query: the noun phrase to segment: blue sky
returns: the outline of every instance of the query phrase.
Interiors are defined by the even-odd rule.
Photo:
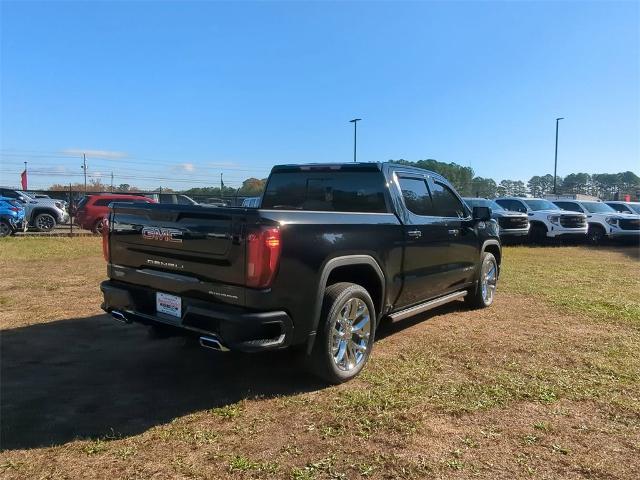
[[[68,3],[2,2],[2,106],[0,183],[17,184],[24,159],[34,173],[29,182],[33,188],[80,179],[79,152],[88,151],[89,172],[94,175],[115,174],[115,182],[152,187],[160,185],[182,188],[218,183],[221,170],[227,184],[235,185],[248,176],[266,176],[272,164],[352,160],[352,117],[362,117],[358,132],[359,161],[436,159],[471,166],[479,176],[525,180],[535,174],[552,173],[556,116],[567,117],[561,122],[558,173],[640,171],[640,3],[404,2],[278,3],[152,2]]]

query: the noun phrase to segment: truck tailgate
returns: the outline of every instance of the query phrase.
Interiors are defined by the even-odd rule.
[[[167,278],[186,278],[190,284],[200,283],[202,288],[217,284],[243,286],[245,279],[245,259],[244,236],[248,224],[256,224],[258,217],[257,211],[239,208],[226,208],[165,204],[139,204],[113,203],[110,218],[110,262],[113,267],[130,267],[122,270],[154,274],[164,272],[168,273]],[[138,275],[131,274],[121,280],[133,283],[142,283]],[[166,290],[171,291],[174,283],[165,281]]]

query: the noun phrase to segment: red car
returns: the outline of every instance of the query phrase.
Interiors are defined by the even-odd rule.
[[[88,195],[81,199],[77,206],[75,214],[75,223],[82,228],[87,230],[91,230],[95,233],[101,233],[103,221],[107,216],[109,212],[109,205],[113,202],[135,202],[156,203],[154,199],[139,195],[117,194],[96,194],[94,195]]]

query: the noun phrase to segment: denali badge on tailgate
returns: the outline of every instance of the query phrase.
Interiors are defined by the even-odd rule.
[[[149,240],[167,241],[168,242],[182,243],[182,238],[180,238],[183,233],[179,230],[170,228],[154,227],[143,227],[142,232],[141,232],[144,239]]]

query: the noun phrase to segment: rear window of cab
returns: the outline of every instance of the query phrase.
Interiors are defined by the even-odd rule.
[[[282,209],[316,211],[383,213],[388,211],[385,199],[385,181],[383,175],[379,172],[347,172],[343,171],[339,172],[321,171],[311,172],[303,171],[301,172],[281,172],[272,174],[265,191],[261,207],[265,209]]]

